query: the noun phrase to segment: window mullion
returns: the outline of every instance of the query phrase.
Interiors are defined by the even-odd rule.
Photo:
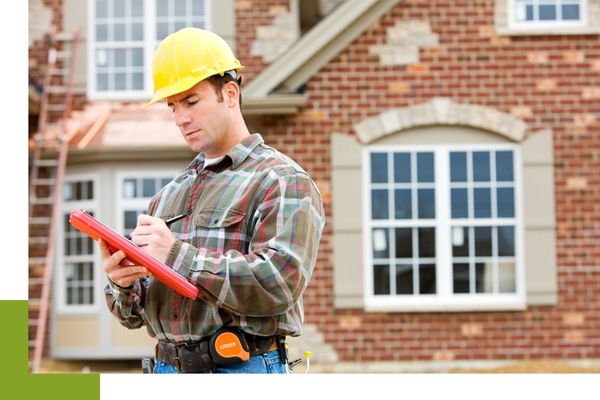
[[[452,261],[450,233],[451,226],[450,213],[450,185],[449,162],[449,150],[445,149],[436,149],[434,163],[436,191],[435,199],[436,203],[436,259],[437,281],[437,292],[440,297],[446,299],[451,295],[452,270]]]

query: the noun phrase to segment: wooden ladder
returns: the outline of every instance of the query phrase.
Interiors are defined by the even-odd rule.
[[[73,99],[73,85],[79,32],[76,28],[71,34],[55,33],[49,35],[50,45],[48,53],[48,62],[44,77],[37,132],[34,137],[35,143],[31,156],[29,190],[29,349],[30,369],[34,372],[39,372],[46,342],[50,295],[53,272],[55,237],[60,213],[61,193],[69,144],[66,134],[66,123],[71,111]],[[57,97],[59,101],[51,101]]]

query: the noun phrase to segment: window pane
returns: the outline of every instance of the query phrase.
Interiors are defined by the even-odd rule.
[[[142,182],[143,192],[143,197],[152,197],[156,192],[156,182],[154,178],[144,178]]]
[[[504,293],[512,293],[516,292],[516,281],[515,262],[500,262],[498,266],[499,280],[499,292]]]
[[[131,39],[135,41],[142,41],[144,38],[144,34],[143,23],[135,23],[131,24]]]
[[[390,294],[390,273],[388,265],[374,265],[374,295],[385,295]]]
[[[410,154],[411,153],[396,153],[393,155],[394,161],[394,182],[401,183],[407,183],[411,182]]]
[[[115,90],[126,90],[126,84],[127,82],[125,73],[117,73],[114,75],[115,83]]]
[[[192,26],[197,28],[204,29],[205,29],[204,21],[202,19],[192,20]]]
[[[556,12],[556,5],[540,5],[539,8],[539,20],[555,20],[557,19]]]
[[[143,16],[144,2],[143,0],[132,0],[131,5],[131,16],[134,17],[141,17]]]
[[[138,212],[136,211],[125,211],[124,214],[124,226],[126,230],[130,230],[134,229],[137,225],[137,218]]]
[[[177,31],[186,27],[186,26],[185,22],[181,21],[176,21],[174,27],[174,31]]]
[[[144,77],[143,73],[134,73],[131,75],[132,85],[132,89],[137,90],[142,90],[144,86]]]
[[[435,218],[435,204],[434,189],[418,189],[418,218]]]
[[[389,258],[389,229],[384,229],[378,228],[372,230],[373,250],[373,258]]]
[[[512,151],[500,151],[496,153],[496,181],[514,181],[513,170],[513,155]]]
[[[490,181],[490,156],[489,152],[473,152],[473,181]]]
[[[434,182],[434,170],[433,153],[428,152],[426,153],[417,153],[417,182]]]
[[[526,20],[528,21],[532,21],[534,20],[533,11],[533,7],[532,5],[528,5],[526,8]]]
[[[114,7],[113,16],[116,17],[125,17],[125,0],[113,0]]]
[[[453,227],[451,232],[453,251],[453,257],[467,257],[469,254],[469,231],[467,227]]]
[[[492,256],[492,246],[491,227],[475,227],[475,256]]]
[[[156,0],[156,12],[157,16],[168,16],[168,8],[169,2],[164,0]]]
[[[469,265],[465,263],[454,263],[453,266],[453,293],[469,293]]]
[[[95,10],[96,18],[106,18],[107,16],[107,1],[105,0],[96,0],[95,5]]]
[[[372,219],[389,219],[388,206],[388,190],[371,190],[372,196],[371,195],[372,200]]]
[[[395,219],[408,219],[412,218],[412,204],[411,189],[402,189],[400,190],[395,190],[394,196],[395,206]]]
[[[387,153],[373,153],[371,156],[371,183],[384,183],[388,182]]]
[[[157,40],[161,40],[165,38],[169,33],[168,23],[157,23],[156,28],[156,38]]]
[[[498,218],[512,218],[515,216],[514,203],[514,188],[497,188],[497,196]]]
[[[498,238],[498,256],[515,256],[515,233],[514,226],[497,226]]]
[[[192,15],[197,16],[205,15],[204,14],[204,0],[192,0]]]
[[[396,250],[395,258],[413,258],[413,247],[412,232],[412,228],[395,228],[395,237]]]
[[[96,86],[98,91],[107,91],[108,89],[108,74],[104,73],[100,73],[96,75]]]
[[[474,189],[474,218],[487,218],[491,217],[491,208],[490,189],[486,188],[481,188],[477,189]]]
[[[174,15],[177,16],[185,16],[186,14],[186,8],[185,6],[186,0],[175,0],[174,9]]]
[[[451,218],[468,218],[468,206],[467,189],[451,189]]]
[[[418,228],[418,236],[419,244],[418,242],[419,250],[419,258],[435,258],[436,253],[435,250],[435,228],[431,227],[432,228]]]
[[[126,31],[125,29],[126,27],[124,23],[117,23],[113,25],[114,33],[114,38],[112,38],[116,41],[125,41],[126,39]]]
[[[450,152],[450,172],[451,182],[467,182],[467,175],[466,152]]]
[[[435,264],[421,264],[419,267],[419,294],[436,294],[436,273]]]
[[[477,293],[493,293],[493,264],[490,262],[479,262],[475,264],[475,289]]]
[[[123,197],[126,198],[133,198],[137,197],[136,183],[136,179],[125,179],[123,183]]]
[[[396,294],[414,294],[413,285],[413,269],[412,265],[398,264],[396,267]]]
[[[143,66],[144,58],[143,60],[144,55],[143,48],[133,48],[132,50],[131,48],[132,60],[131,65],[135,67],[139,67]]]
[[[126,66],[126,49],[115,49],[114,52],[114,65],[117,67],[122,67]]]
[[[108,29],[106,24],[102,24],[98,23],[100,24],[96,24],[96,31],[95,29],[96,35],[96,41],[101,42],[107,41],[108,39]]]
[[[566,5],[562,5],[562,19],[565,20],[578,20],[580,19],[579,12],[579,5],[575,4],[564,4]]]

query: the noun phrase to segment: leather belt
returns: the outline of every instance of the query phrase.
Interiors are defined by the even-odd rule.
[[[215,365],[210,355],[208,347],[209,342],[208,338],[199,342],[191,343],[174,343],[159,340],[155,348],[155,359],[173,365],[179,372],[194,373],[207,373],[215,370]],[[264,353],[278,349],[278,343],[277,336],[264,337],[249,334],[244,332],[244,335],[249,347],[249,352],[251,356]]]

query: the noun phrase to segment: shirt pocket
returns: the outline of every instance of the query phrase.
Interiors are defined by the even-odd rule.
[[[202,210],[197,213],[194,218],[194,222],[196,227],[196,237],[192,238],[193,244],[198,247],[224,254],[230,250],[235,250],[243,253],[247,253],[249,242],[246,232],[247,221],[246,220],[246,213],[236,209],[229,209],[227,210]]]

